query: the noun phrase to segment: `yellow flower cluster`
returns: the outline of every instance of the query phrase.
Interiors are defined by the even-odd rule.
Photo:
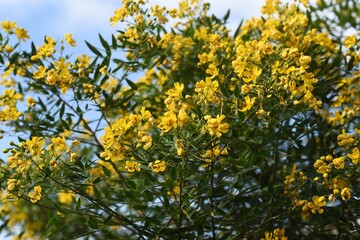
[[[39,185],[34,187],[33,191],[29,191],[27,186],[35,179],[39,176],[46,174],[49,174],[43,171],[45,168],[55,173],[61,170],[60,166],[67,166],[71,163],[75,162],[77,155],[72,149],[80,144],[78,140],[74,140],[71,147],[68,146],[64,137],[55,137],[48,140],[52,142],[46,146],[46,140],[42,137],[37,137],[35,136],[16,145],[12,143],[13,148],[4,150],[5,154],[10,151],[10,155],[7,159],[7,165],[9,168],[15,170],[8,177],[6,190],[7,190],[9,196],[14,196],[18,197],[27,192],[28,191],[27,195],[32,203],[40,201],[43,195],[41,186]]]
[[[211,136],[215,135],[216,137],[220,137],[223,135],[221,134],[227,133],[229,129],[229,125],[228,123],[224,123],[222,122],[225,118],[224,114],[219,116],[219,115],[215,118],[213,118],[209,115],[207,115],[203,118],[206,120],[207,124],[205,127],[205,128],[209,133]]]
[[[10,22],[9,20],[5,20],[7,21],[1,22],[1,29],[5,32],[9,34],[14,34],[14,32],[16,36],[19,41],[27,41],[25,40],[30,38],[30,36],[28,34],[26,29],[18,27],[16,22]]]
[[[343,201],[351,199],[351,189],[349,175],[358,165],[360,161],[360,152],[358,146],[360,131],[357,129],[354,130],[356,134],[349,134],[343,129],[341,134],[339,134],[337,138],[338,142],[338,146],[342,148],[344,152],[341,156],[335,157],[330,154],[323,156],[316,160],[313,166],[319,176],[314,178],[314,182],[318,182],[322,178],[321,185],[331,192],[329,195],[323,196],[314,196],[311,202],[299,198],[299,190],[305,181],[310,181],[310,179],[301,172],[297,172],[295,164],[291,174],[285,177],[284,186],[284,192],[291,200],[294,208],[300,207],[303,219],[307,218],[310,212],[314,214],[317,212],[321,214],[324,210],[323,208],[326,204],[326,198],[332,203],[335,202],[336,198],[340,196]]]
[[[149,128],[154,124],[152,116],[150,112],[143,107],[139,114],[131,114],[117,120],[109,127],[105,128],[105,133],[103,137],[102,136],[104,149],[100,156],[106,161],[110,161],[116,163],[127,158],[133,159],[131,152],[133,148],[141,148],[145,150],[149,149],[152,145],[152,137],[148,133]],[[125,167],[128,172],[140,171],[140,166],[138,162],[132,161],[126,161],[126,166]]]
[[[285,236],[285,229],[281,228],[283,229],[276,228],[278,229],[276,229],[272,232],[266,232],[265,234],[265,238],[261,238],[261,240],[285,240],[289,239]]]
[[[180,84],[176,81],[173,88],[168,90],[166,93],[167,97],[164,102],[166,105],[167,110],[161,118],[159,123],[158,128],[162,130],[162,134],[168,132],[172,129],[176,129],[178,127],[182,128],[189,119],[190,119],[187,114],[188,109],[188,105],[183,102],[182,92],[184,88],[184,84]]]
[[[22,114],[23,113],[19,112],[16,106],[18,101],[22,100],[23,99],[23,95],[19,93],[17,93],[14,89],[8,88],[10,89],[5,89],[2,95],[0,95],[0,107],[4,107],[6,108],[0,110],[0,121],[9,121],[11,120],[16,121]]]
[[[40,200],[42,196],[41,191],[41,189],[42,191],[41,186],[35,186],[34,188],[34,192],[32,192],[28,193],[28,197],[29,197],[31,202],[34,203],[35,203]]]
[[[165,161],[156,160],[154,163],[150,163],[149,166],[150,169],[155,173],[164,172],[166,168],[166,164]]]
[[[204,150],[204,153],[200,156],[203,158],[204,164],[202,164],[202,167],[205,168],[210,167],[215,161],[216,160],[225,160],[225,158],[228,154],[228,148],[224,147],[223,147],[218,143],[220,142],[213,142],[212,144],[212,148],[208,150]]]

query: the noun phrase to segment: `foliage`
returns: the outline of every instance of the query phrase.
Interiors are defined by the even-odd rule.
[[[66,54],[77,45],[71,34],[65,34],[63,41],[57,41],[46,35],[43,45],[36,47],[33,42],[27,51],[22,49],[28,37],[26,30],[7,20],[1,23],[0,54],[3,92],[0,97],[0,119],[3,123],[2,135],[18,137],[3,152],[8,155],[1,165],[1,230],[23,239],[117,239],[122,237],[128,239],[359,239],[359,217],[360,64],[359,17],[360,9],[356,0],[320,1],[311,5],[305,0],[288,4],[267,0],[262,10],[262,17],[248,20],[233,32],[225,27],[230,11],[222,18],[208,14],[210,4],[196,0],[180,2],[178,9],[147,5],[146,1],[122,0],[123,4],[110,19],[111,24],[123,24],[109,42],[99,34],[99,44],[86,43],[93,56],[81,55],[75,59]],[[175,24],[170,29],[169,21]]]

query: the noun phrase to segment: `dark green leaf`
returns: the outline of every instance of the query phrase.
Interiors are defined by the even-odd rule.
[[[111,171],[109,170],[104,166],[102,166],[102,169],[105,175],[109,177],[110,175],[111,177]]]
[[[225,23],[228,19],[230,15],[230,9],[228,9],[228,10],[224,17],[223,16],[223,20]]]
[[[46,229],[50,229],[48,228],[52,225],[56,225],[57,221],[58,223],[57,218],[59,216],[56,215],[52,217],[48,220],[48,221],[46,225]]]
[[[86,40],[85,42],[86,44],[91,51],[98,56],[103,57],[103,56],[99,50],[88,42]]]
[[[39,103],[41,107],[43,112],[47,112],[47,108],[43,101],[42,101],[40,97],[38,99],[38,103]]]
[[[113,34],[112,35],[112,47],[113,49],[117,49],[118,46],[117,41],[117,40]]]
[[[53,203],[54,208],[59,212],[63,214],[68,214],[68,210],[60,206],[55,203]]]
[[[90,217],[88,221],[88,224],[90,228],[94,229],[98,229],[98,225],[96,219],[95,219],[91,217]]]
[[[244,19],[243,18],[235,31],[234,36],[235,39],[239,34],[241,29],[241,27],[243,23]]]
[[[111,51],[110,46],[107,42],[101,35],[102,34],[98,34],[99,36],[100,41],[102,45],[105,49],[108,55],[112,52]]]
[[[59,115],[61,119],[63,117],[65,109],[65,103],[63,103],[60,109]]]
[[[76,203],[76,211],[79,211],[81,206],[81,198],[79,197]]]
[[[126,81],[130,87],[134,90],[137,90],[138,88],[136,84],[130,80],[128,79],[126,79]]]

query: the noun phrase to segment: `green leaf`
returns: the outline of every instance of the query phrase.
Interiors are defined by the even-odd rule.
[[[95,219],[92,217],[90,217],[88,221],[88,224],[90,228],[94,229],[98,229],[99,228],[97,223],[96,219]]]
[[[53,121],[55,120],[54,117],[53,117],[49,114],[47,114],[45,115],[48,120]]]
[[[98,56],[103,57],[103,56],[99,50],[88,42],[86,40],[85,42],[86,44],[91,51]]]
[[[76,211],[79,211],[81,206],[81,198],[79,197],[76,203]]]
[[[98,184],[101,180],[100,176],[99,178],[98,176],[96,179],[91,182],[94,184]]]
[[[102,34],[98,34],[99,36],[100,41],[102,45],[105,49],[107,53],[108,54],[110,54],[111,53],[110,46],[107,42],[101,35]]]
[[[228,19],[230,15],[230,9],[228,9],[228,10],[224,17],[223,16],[223,20],[225,23]]]
[[[110,175],[111,177],[111,171],[109,170],[104,166],[102,166],[102,169],[105,175],[109,177]]]
[[[137,185],[135,181],[133,181],[129,180],[128,182],[127,180],[127,185],[128,185],[130,189],[132,189],[136,190],[137,189]]]
[[[23,94],[23,91],[22,86],[19,82],[18,84],[18,87],[20,95],[21,94]]]
[[[241,27],[243,23],[244,19],[242,19],[236,30],[234,34],[234,38],[235,38],[239,35],[241,28]]]
[[[43,112],[47,112],[47,108],[43,101],[42,101],[40,97],[39,96],[38,101],[41,107]]]
[[[138,88],[136,84],[130,80],[128,79],[126,79],[126,81],[130,87],[134,90],[137,90]]]
[[[59,205],[58,205],[55,203],[53,203],[54,208],[59,212],[63,214],[68,214],[68,210],[64,208]]]
[[[173,167],[171,173],[171,179],[175,182],[177,180],[178,176],[177,168],[175,167]]]
[[[59,115],[61,119],[63,117],[65,109],[65,103],[63,103],[60,109]]]
[[[112,47],[113,49],[117,49],[118,46],[117,41],[117,40],[113,34],[112,35]]]
[[[225,97],[230,98],[231,95],[227,87],[223,86],[220,82],[219,84],[219,87],[221,91],[221,92]]]
[[[48,221],[46,225],[46,229],[50,229],[48,228],[52,225],[56,225],[57,221],[58,223],[57,218],[59,216],[56,215],[52,217],[48,220]]]
[[[34,43],[35,42],[31,42],[31,55],[35,55],[36,53],[37,52],[36,47]]]
[[[126,197],[130,200],[136,203],[142,203],[142,202],[138,193],[136,192],[127,191],[126,193]]]

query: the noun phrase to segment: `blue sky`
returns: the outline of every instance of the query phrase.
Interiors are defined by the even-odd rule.
[[[95,45],[98,44],[98,33],[101,33],[106,39],[110,39],[111,33],[114,33],[120,26],[110,27],[109,18],[113,13],[115,9],[121,6],[121,0],[0,0],[0,21],[8,20],[17,22],[19,26],[27,29],[31,38],[35,43],[36,46],[42,44],[44,35],[48,35],[56,39],[62,39],[65,33],[72,33],[78,44],[77,48],[73,49],[75,54],[89,53],[89,50],[85,47],[84,40],[87,40]],[[265,0],[208,0],[211,4],[211,11],[219,16],[223,16],[230,7],[231,15],[229,27],[236,28],[242,18],[246,19],[260,15],[260,8]],[[168,7],[177,7],[179,0],[150,0],[150,3],[164,5]]]

